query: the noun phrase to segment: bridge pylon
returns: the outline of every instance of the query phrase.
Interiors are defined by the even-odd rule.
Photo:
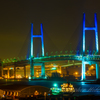
[[[96,53],[98,54],[99,53],[99,49],[98,36],[97,22],[97,15],[95,12],[94,16],[94,20],[95,26],[93,27],[85,27],[85,13],[83,13],[83,54],[82,67],[82,80],[85,80],[86,79],[85,74],[85,65],[88,64],[92,64],[90,63],[94,64],[92,63],[96,64],[96,79],[100,78],[99,71],[99,63],[95,61],[96,62],[92,61],[94,62],[90,61],[86,62],[84,60],[84,56],[86,56],[85,53],[85,31],[88,30],[94,30],[95,32],[95,43]]]
[[[33,35],[33,23],[31,23],[31,46],[30,59],[30,71],[31,79],[35,78],[34,77],[34,66],[37,65],[35,66],[40,66],[41,64],[41,75],[42,77],[45,76],[45,64],[43,63],[35,63],[34,60],[34,56],[33,43],[33,38],[41,38],[42,48],[42,56],[44,56],[44,45],[43,32],[43,24],[41,22],[40,27],[41,31],[41,35]]]

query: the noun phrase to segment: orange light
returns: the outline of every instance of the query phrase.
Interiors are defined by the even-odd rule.
[[[39,95],[39,92],[37,91],[35,91],[34,95]]]
[[[78,72],[75,72],[76,75],[78,75]]]
[[[16,75],[17,78],[22,78],[22,76],[20,75]]]
[[[95,66],[91,66],[92,70],[94,67]]]

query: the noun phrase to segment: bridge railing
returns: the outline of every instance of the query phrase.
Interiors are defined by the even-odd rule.
[[[6,63],[11,63],[20,61],[25,60],[26,60],[26,56],[24,57],[21,56],[20,58],[18,57],[16,57],[8,59],[5,59],[1,62]]]
[[[46,52],[45,56],[49,56],[60,55],[83,55],[83,52],[78,50],[69,50],[71,51],[65,50],[67,51],[61,51],[57,52],[59,51],[53,52],[53,51],[50,53]],[[92,50],[87,50],[86,53],[86,55],[97,55],[97,52],[95,50],[91,51]]]
[[[69,50],[71,51],[65,50],[67,51],[63,51],[57,52],[59,51],[48,53],[47,51],[44,57],[57,57],[57,56],[61,57],[62,55],[62,57],[67,56],[76,56],[74,55],[78,56],[82,56],[82,51],[76,50],[78,51],[74,50]],[[100,57],[98,54],[97,56],[97,52],[95,50],[91,51],[87,50],[87,54],[84,55],[86,60],[92,59],[93,60],[97,60],[98,59],[99,61]],[[5,63],[9,63],[16,62],[24,60],[29,60],[30,58],[29,56],[27,59],[26,55],[25,57],[19,57],[21,58],[17,57],[16,57],[8,59],[5,59],[1,62]],[[43,56],[39,57],[34,57],[36,58],[40,58]]]

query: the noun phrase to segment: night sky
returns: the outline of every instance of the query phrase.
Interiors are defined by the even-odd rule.
[[[27,55],[30,39],[30,32],[31,24],[29,23],[33,22],[34,26],[34,34],[40,34],[40,23],[43,23],[44,34],[45,52],[60,51],[66,50],[69,49],[73,49],[75,50],[82,47],[77,47],[82,44],[82,24],[83,12],[87,13],[86,14],[86,19],[87,25],[88,25],[92,26],[94,22],[94,15],[95,11],[97,13],[98,25],[98,31],[100,35],[100,0],[0,0],[0,59],[9,58],[19,57]],[[38,43],[35,42],[35,46],[37,46],[36,48],[38,49]]]

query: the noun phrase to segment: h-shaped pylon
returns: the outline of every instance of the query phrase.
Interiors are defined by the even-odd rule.
[[[85,66],[86,64],[95,63],[96,65],[96,79],[100,78],[99,77],[99,71],[98,73],[99,69],[99,63],[98,62],[94,62],[88,61],[89,62],[84,61],[85,49],[85,31],[88,30],[94,30],[95,32],[95,39],[96,51],[98,55],[99,51],[99,47],[98,40],[98,36],[97,23],[97,15],[95,12],[94,16],[94,20],[95,26],[93,27],[85,27],[85,12],[83,15],[83,53],[82,66],[82,80],[85,80]]]
[[[41,30],[41,35],[33,35],[33,23],[31,23],[31,52],[30,56],[31,54],[30,61],[30,74],[32,79],[34,76],[34,68],[33,59],[34,55],[33,44],[33,38],[41,38],[42,48],[42,56],[44,56],[44,46],[43,33],[43,26],[44,25],[40,24]],[[45,77],[45,67],[43,62],[42,66],[41,70],[42,69],[41,75],[42,73],[42,77],[44,75]]]
[[[33,38],[41,38],[42,48],[42,56],[44,56],[44,46],[43,33],[43,24],[42,23],[40,24],[41,30],[41,35],[33,35],[33,23],[31,23],[31,58],[34,57],[33,42]]]
[[[95,39],[96,51],[98,55],[99,51],[99,47],[98,40],[98,36],[97,23],[97,14],[95,12],[94,16],[94,20],[95,26],[93,27],[85,27],[85,12],[83,15],[83,56],[85,53],[85,31],[88,30],[94,30],[95,32]]]

